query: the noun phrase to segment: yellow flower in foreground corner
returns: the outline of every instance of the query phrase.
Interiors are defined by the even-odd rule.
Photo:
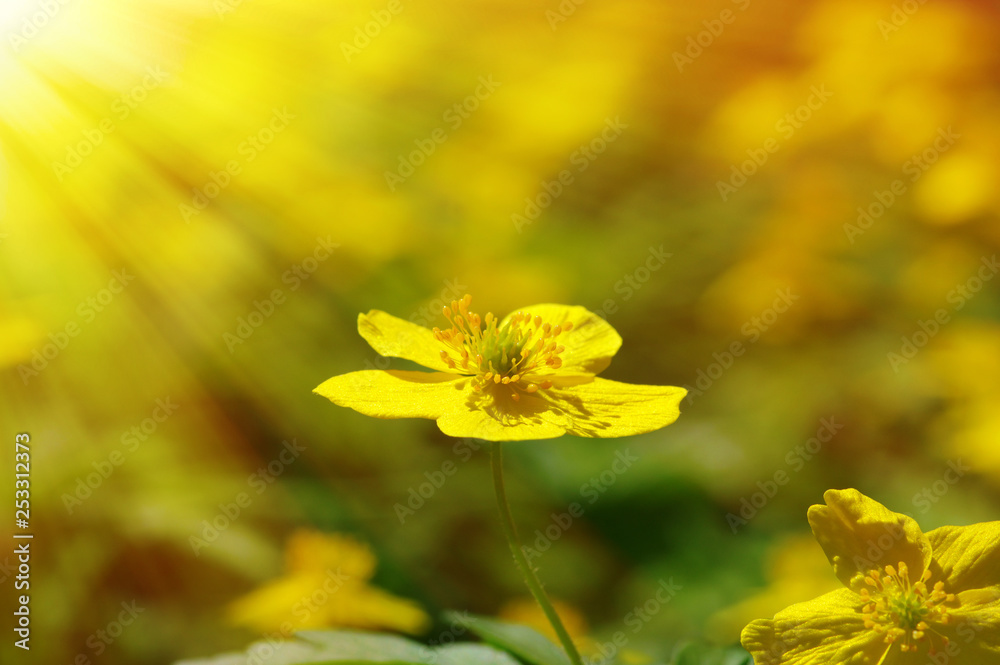
[[[824,494],[826,505],[812,506],[807,515],[816,538],[832,564],[837,577],[846,587],[789,607],[767,620],[752,621],[742,632],[742,645],[753,654],[755,665],[947,665],[988,665],[1000,663],[1000,521],[962,527],[946,526],[924,533],[912,518],[891,511],[856,490],[830,490]]]
[[[628,384],[597,378],[621,345],[621,338],[607,322],[582,307],[548,304],[526,307],[500,320],[489,313],[482,317],[468,309],[472,296],[466,295],[443,310],[452,327],[444,330],[425,328],[376,310],[358,316],[358,331],[380,355],[409,359],[435,372],[362,370],[331,378],[315,389],[315,393],[366,415],[384,418],[422,417],[435,420],[446,435],[498,441],[554,438],[567,433],[587,437],[617,437],[649,432],[673,423],[679,415],[679,403],[687,392],[681,387]]]
[[[278,632],[286,636],[300,630],[329,627],[343,627],[396,630],[418,635],[428,628],[429,618],[414,602],[397,597],[367,584],[375,570],[376,561],[369,548],[347,536],[299,530],[291,536],[286,549],[286,575],[233,602],[228,609],[228,618],[233,623],[252,627],[262,632]]]

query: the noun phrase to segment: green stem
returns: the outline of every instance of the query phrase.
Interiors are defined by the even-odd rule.
[[[573,665],[582,665],[581,657],[521,547],[506,495],[502,466],[502,442],[494,442],[491,448],[491,463],[496,496],[504,533],[516,563],[528,588],[542,609],[559,638],[562,645]]]

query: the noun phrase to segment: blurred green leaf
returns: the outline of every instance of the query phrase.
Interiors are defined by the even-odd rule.
[[[489,643],[509,651],[532,665],[569,665],[569,660],[560,648],[543,635],[531,628],[521,625],[464,613],[447,613],[445,619],[463,626]]]
[[[276,641],[263,641],[252,644],[243,654],[225,654],[210,658],[179,661],[174,665],[250,665],[266,661],[270,665],[322,665],[328,663],[342,665],[373,663],[389,663],[397,665],[425,665],[430,662],[439,665],[519,665],[509,654],[485,645],[473,644],[460,644],[431,648],[398,636],[356,631],[305,631],[297,634],[295,639]]]
[[[754,665],[751,655],[743,649],[738,647],[710,647],[695,643],[691,643],[677,649],[672,665]]]

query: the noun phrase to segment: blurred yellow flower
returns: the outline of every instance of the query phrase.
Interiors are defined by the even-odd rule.
[[[519,598],[509,601],[501,607],[497,614],[498,618],[530,627],[557,643],[560,639],[538,603],[532,598]],[[552,604],[567,631],[579,650],[584,653],[595,653],[595,643],[588,635],[589,629],[586,619],[577,608],[559,600],[552,600]]]
[[[468,309],[472,297],[467,295],[443,309],[452,328],[433,331],[377,310],[358,316],[358,331],[380,355],[409,359],[436,372],[363,370],[331,378],[315,389],[315,393],[366,415],[383,418],[423,417],[435,420],[446,435],[498,441],[553,438],[567,433],[587,437],[618,437],[653,431],[675,422],[686,390],[677,387],[628,384],[597,378],[620,346],[621,338],[607,322],[582,307],[550,304],[530,306],[498,320],[491,312],[482,317]]]
[[[950,662],[979,665],[1000,662],[1000,521],[961,527],[945,526],[924,534],[912,518],[893,512],[854,489],[826,491],[824,505],[811,506],[808,516],[813,532],[834,568],[835,574],[846,587],[786,608],[769,620],[755,620],[744,629],[741,640],[758,665],[854,664],[901,665],[905,663]]]
[[[429,624],[429,618],[414,602],[397,597],[367,584],[375,571],[376,560],[368,547],[347,536],[309,531],[298,531],[291,536],[286,548],[286,574],[232,603],[228,609],[228,618],[232,623],[249,626],[262,632],[275,631],[287,636],[298,630],[338,626],[371,629],[389,629],[414,634],[422,633]]]

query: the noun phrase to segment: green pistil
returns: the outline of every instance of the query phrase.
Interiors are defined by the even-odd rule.
[[[929,611],[921,598],[911,593],[906,593],[898,596],[892,600],[891,606],[899,621],[899,625],[910,630],[916,629],[917,624],[925,618]]]
[[[496,337],[489,336],[485,338],[491,342],[487,347],[482,349],[483,357],[493,364],[495,371],[501,375],[508,375],[515,367],[520,358],[523,349],[530,336],[516,334],[519,328],[512,326],[508,323],[501,329]]]

